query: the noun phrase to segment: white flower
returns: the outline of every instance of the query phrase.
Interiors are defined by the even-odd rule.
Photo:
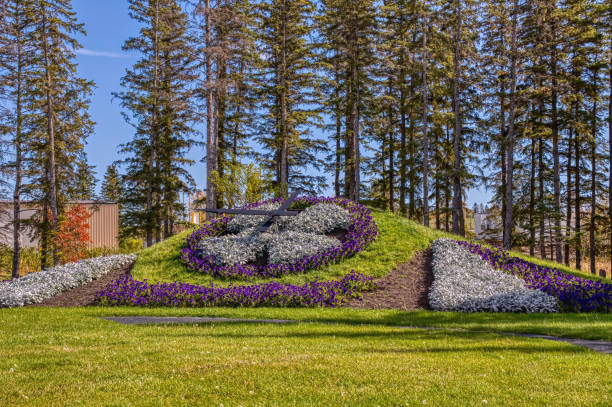
[[[478,255],[472,253],[452,240],[448,239],[438,239],[432,243],[434,281],[429,292],[429,303],[432,308],[438,310],[470,312],[486,311],[491,312],[559,312],[559,307],[557,299],[539,290],[533,290],[526,287],[524,281],[515,276],[496,270]]]
[[[339,244],[339,240],[332,237],[310,233],[306,233],[293,231],[285,231],[271,237],[268,248],[269,254],[269,264],[292,264],[304,257],[314,255],[319,252],[324,251]]]
[[[284,224],[280,225],[281,229],[319,234],[324,234],[339,230],[346,230],[351,223],[351,217],[347,210],[337,205],[326,203],[319,203],[307,208],[295,217],[287,218]]]
[[[304,257],[312,255],[338,245],[340,240],[324,235],[331,232],[349,229],[352,217],[344,208],[334,204],[320,203],[309,207],[296,216],[290,217],[281,217],[277,221],[279,233],[273,227],[263,234],[255,229],[270,217],[264,216],[237,215],[230,220],[227,225],[227,231],[231,233],[227,235],[202,239],[198,245],[204,257],[211,256],[216,266],[253,263],[259,258],[265,258],[267,253],[269,264],[289,264],[294,263]],[[277,209],[280,203],[262,205],[256,208],[268,210]]]
[[[18,307],[41,302],[62,292],[94,280],[111,271],[131,263],[136,259],[137,255],[113,255],[88,259],[51,268],[39,272],[27,274],[26,276],[0,284],[0,307]]]

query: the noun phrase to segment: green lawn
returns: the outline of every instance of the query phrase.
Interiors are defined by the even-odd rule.
[[[549,331],[578,328],[587,332],[589,326],[608,338],[612,330],[610,316],[582,315],[536,316],[514,315],[510,318],[484,314],[469,317],[448,313],[339,310],[209,309],[164,309],[92,308],[70,309],[26,308],[0,311],[0,355],[0,405],[84,405],[89,406],[112,405],[204,405],[208,406],[301,405],[529,405],[605,406],[611,403],[612,357],[564,343],[499,335],[494,333],[441,330],[407,329],[392,325],[442,325],[493,330],[522,326]],[[99,319],[101,315],[135,315],[204,315],[261,317],[282,316],[322,322],[279,325],[253,323],[222,323],[174,326],[127,326]]]
[[[612,404],[612,356],[560,342],[509,336],[503,333],[530,333],[612,341],[612,314],[473,314],[423,311],[405,312],[395,310],[239,308],[42,308],[31,307],[19,309],[0,309],[0,405],[64,406],[136,405],[167,406],[194,405],[216,406],[287,405],[389,405],[529,405],[606,406]],[[302,283],[316,278],[338,278],[352,270],[380,277],[427,246],[436,238],[448,235],[383,211],[373,211],[381,235],[367,249],[350,259],[306,274],[282,277],[281,282]],[[153,281],[230,284],[187,270],[177,255],[185,240],[186,233],[142,251],[133,271],[135,278]],[[294,324],[232,323],[132,326],[101,320],[100,316],[126,316],[130,315],[181,316],[202,316],[255,319],[292,319],[300,322]]]

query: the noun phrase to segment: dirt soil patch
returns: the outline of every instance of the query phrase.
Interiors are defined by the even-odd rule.
[[[39,303],[30,305],[31,306],[69,307],[76,307],[93,305],[97,293],[116,280],[121,274],[130,274],[133,264],[111,271],[97,279],[59,294],[56,296],[45,300]]]
[[[406,310],[429,309],[428,298],[428,291],[433,281],[432,262],[432,252],[430,248],[426,250],[416,253],[410,261],[401,264],[395,269],[385,276],[377,281],[379,288],[374,291],[363,293],[363,299],[352,299],[343,305],[348,307],[370,309],[391,309]]]

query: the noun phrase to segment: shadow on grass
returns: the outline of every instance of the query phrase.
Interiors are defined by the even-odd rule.
[[[339,328],[320,330],[320,326],[300,327],[301,330],[296,330],[294,325],[288,325],[294,329],[283,329],[283,333],[274,333],[218,332],[210,329],[212,324],[216,327],[246,325],[252,327],[255,323],[223,321],[218,323],[199,323],[190,325],[206,328],[203,336],[220,339],[243,340],[247,339],[310,340],[320,341],[347,340],[359,340],[368,342],[368,346],[345,348],[344,352],[365,353],[446,353],[463,352],[478,353],[514,351],[524,353],[552,353],[581,354],[590,351],[586,348],[566,343],[537,338],[525,338],[513,336],[501,336],[497,333],[457,331],[427,330],[420,329],[408,330],[378,330],[358,331]],[[148,333],[151,337],[193,338],[195,332],[174,332],[170,334],[165,330],[161,331],[157,330]],[[376,343],[383,343],[389,341],[401,341],[402,345],[395,347],[384,346],[376,347]],[[435,341],[433,346],[423,345],[423,341]],[[288,328],[287,324],[277,327]],[[439,346],[445,343],[449,346]],[[147,326],[160,326],[156,324]],[[490,343],[495,340],[495,344]]]
[[[450,312],[420,311],[367,310],[344,308],[327,309],[321,308],[304,309],[300,308],[177,308],[92,307],[87,309],[87,315],[94,317],[109,316],[180,316],[224,318],[269,319],[283,319],[304,322],[331,323],[351,325],[419,327],[461,329],[475,331],[540,334],[572,338],[612,341],[612,314],[583,313],[537,314],[502,313],[477,313],[471,314]]]

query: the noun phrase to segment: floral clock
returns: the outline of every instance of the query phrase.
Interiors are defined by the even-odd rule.
[[[364,249],[377,235],[377,228],[368,209],[362,205],[343,198],[311,197],[301,197],[294,200],[293,207],[302,209],[298,216],[281,218],[274,227],[262,233],[256,228],[267,219],[263,216],[224,216],[211,220],[190,235],[181,254],[182,259],[190,269],[219,277],[237,279],[246,279],[256,277],[276,277],[290,273],[300,273],[347,258]],[[271,210],[278,209],[282,202],[282,198],[248,205],[245,209],[257,208]]]

